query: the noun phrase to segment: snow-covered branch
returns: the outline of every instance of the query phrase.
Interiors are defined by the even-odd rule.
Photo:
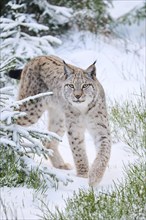
[[[44,14],[49,14],[49,15],[53,13],[59,14],[65,17],[70,18],[72,16],[73,10],[70,8],[63,7],[61,6],[57,6],[49,4],[46,0],[43,1],[43,5],[41,0],[34,0],[33,3],[37,5],[40,9],[44,11]]]
[[[45,148],[43,144],[47,142],[48,143],[53,140],[61,141],[61,138],[56,134],[52,132],[47,131],[43,131],[38,129],[28,127],[24,127],[17,124],[15,122],[18,117],[22,117],[27,114],[24,112],[19,112],[19,106],[25,103],[25,102],[32,101],[39,98],[45,96],[49,96],[53,94],[50,92],[43,93],[33,96],[31,96],[25,99],[18,101],[14,101],[10,100],[10,96],[12,93],[13,87],[5,87],[0,90],[1,94],[1,98],[0,103],[1,107],[0,130],[0,150],[3,148],[14,153],[17,161],[23,161],[19,163],[20,168],[28,175],[33,171],[38,171],[40,178],[46,181],[48,187],[57,187],[58,182],[62,181],[65,185],[69,181],[71,181],[67,175],[62,175],[54,168],[50,168],[43,165],[38,165],[34,159],[34,155],[38,155],[38,158],[42,156],[47,160],[49,156],[53,157],[53,150]],[[17,108],[17,110],[14,109]],[[23,164],[23,168],[22,165],[20,165]]]
[[[49,30],[49,25],[43,24],[38,23],[35,17],[35,16],[36,15],[19,12],[20,9],[21,11],[21,7],[16,7],[19,6],[14,4],[10,3],[9,2],[10,11],[12,12],[13,16],[13,18],[10,14],[9,18],[1,17],[0,23],[0,27],[1,37],[0,35],[2,45],[1,50],[1,54],[7,58],[7,57],[12,56],[15,54],[16,61],[19,66],[23,66],[28,60],[37,56],[43,55],[54,54],[54,51],[53,46],[56,46],[61,44],[63,42],[56,37],[47,34]],[[57,12],[54,12],[53,19],[55,18],[55,13]]]

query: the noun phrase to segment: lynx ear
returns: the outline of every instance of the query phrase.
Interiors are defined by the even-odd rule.
[[[94,63],[87,68],[86,71],[87,75],[94,80],[96,77],[96,66],[95,65],[96,61],[94,61]]]
[[[73,71],[68,64],[67,65],[63,59],[64,67],[64,73],[66,77],[66,80],[73,72]]]

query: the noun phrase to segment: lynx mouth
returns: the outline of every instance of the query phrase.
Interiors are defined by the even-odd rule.
[[[76,103],[82,103],[86,101],[82,100],[84,101],[78,100],[74,100],[76,101],[72,101]]]

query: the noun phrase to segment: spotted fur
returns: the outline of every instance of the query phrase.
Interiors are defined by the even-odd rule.
[[[48,97],[42,97],[32,102],[28,102],[21,106],[21,110],[28,114],[21,119],[17,119],[19,124],[27,126],[37,122],[37,121],[45,110],[48,110],[49,114],[49,124],[48,128],[49,130],[57,133],[58,135],[63,136],[65,131],[67,131],[69,142],[73,156],[74,162],[76,167],[77,175],[83,177],[89,177],[89,185],[94,186],[100,182],[103,176],[110,157],[111,145],[111,141],[109,125],[106,107],[105,96],[103,88],[96,77],[96,73],[95,62],[85,70],[66,63],[58,57],[52,56],[41,56],[31,60],[24,68],[21,75],[20,85],[18,98],[19,100],[27,97],[31,95],[35,95],[43,92],[52,91],[54,96]],[[85,129],[88,129],[93,138],[94,143],[97,151],[94,162],[89,170],[88,160],[85,148],[85,142],[84,137],[85,133]],[[70,169],[70,165],[65,164],[58,150],[58,144],[55,140],[50,143],[46,144],[47,148],[53,149],[54,153],[54,156],[50,158],[54,167],[64,169]]]

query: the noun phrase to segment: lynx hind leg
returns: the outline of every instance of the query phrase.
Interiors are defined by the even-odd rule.
[[[36,95],[43,92],[47,91],[46,85],[44,83],[38,76],[38,75],[39,74],[34,74],[33,69],[29,68],[29,63],[24,69],[22,73],[22,76],[20,82],[18,97],[18,100],[21,100],[27,98],[27,97]],[[20,118],[16,121],[21,125],[25,125],[28,126],[32,124],[36,123],[46,109],[46,107],[47,97],[40,97],[42,98],[38,98],[25,102],[21,105],[20,106],[19,110],[26,113],[26,116]],[[38,71],[34,72],[36,73]]]
[[[25,112],[26,114],[26,115],[17,119],[17,124],[27,126],[29,126],[37,122],[38,120],[46,109],[45,103],[42,102],[45,102],[41,99],[43,98],[40,98],[32,101],[28,101],[21,105],[20,106],[19,111],[21,112]]]
[[[54,108],[50,108],[48,109],[49,115],[49,123],[48,127],[49,131],[53,132],[57,134],[62,138],[65,132],[65,124],[64,115],[59,111],[58,111]],[[52,142],[46,143],[46,147],[53,150],[53,156],[50,156],[50,160],[51,160],[53,166],[57,168],[62,169],[68,170],[72,169],[71,165],[64,162],[64,161],[61,155],[60,154],[58,149],[59,141],[55,140],[50,141]]]

